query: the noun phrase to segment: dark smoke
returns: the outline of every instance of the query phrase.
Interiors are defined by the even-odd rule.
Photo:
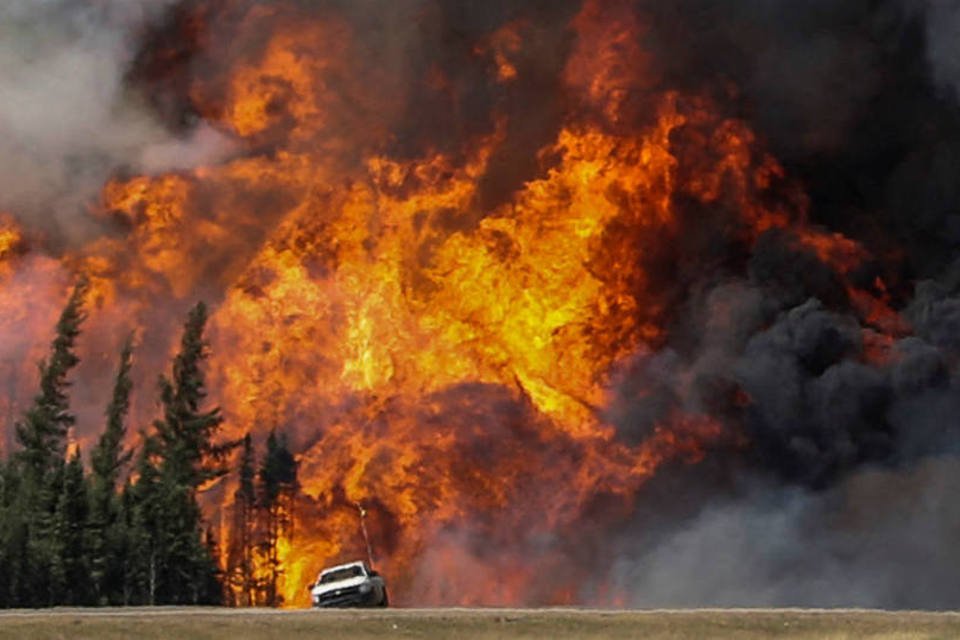
[[[960,240],[960,65],[960,6],[955,2],[727,2],[684,0],[673,3],[638,2],[636,7],[654,20],[653,40],[665,85],[701,87],[732,81],[741,93],[735,103],[810,197],[810,222],[861,241],[878,260],[858,275],[861,287],[879,274],[893,286],[893,302],[912,328],[892,341],[891,358],[881,364],[867,356],[863,325],[838,275],[781,230],[760,238],[743,271],[726,270],[721,283],[690,288],[665,350],[639,358],[624,374],[611,415],[625,439],[639,440],[675,405],[723,416],[727,426],[748,438],[747,450],[712,455],[722,482],[703,481],[709,469],[676,471],[686,479],[658,477],[641,500],[636,522],[621,534],[612,572],[634,604],[646,606],[735,605],[867,606],[954,609],[960,601],[955,578],[959,560],[954,539],[960,511],[954,498],[960,437],[960,282],[957,259]],[[661,498],[684,503],[685,508],[651,516]],[[637,401],[638,389],[656,389]],[[728,400],[738,390],[747,401]]]
[[[910,277],[933,277],[953,260],[960,238],[960,225],[956,216],[957,188],[955,178],[960,125],[957,109],[956,3],[900,0],[833,2],[829,0],[725,2],[714,0],[683,0],[671,3],[638,2],[639,9],[656,24],[650,39],[660,65],[662,86],[721,87],[732,81],[741,94],[737,110],[762,134],[776,157],[785,163],[792,175],[801,178],[812,202],[811,220],[863,240],[880,256],[896,250],[908,252],[902,282],[908,296]]]

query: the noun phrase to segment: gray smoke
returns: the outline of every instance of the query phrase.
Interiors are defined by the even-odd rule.
[[[956,98],[960,100],[960,40],[960,3],[956,0],[926,0],[927,16],[928,55],[937,81],[952,90]]]
[[[713,460],[727,470],[712,481],[703,479],[716,471],[680,468],[640,498],[637,520],[622,532],[612,564],[615,584],[639,606],[862,606],[896,608],[951,608],[960,600],[955,574],[959,561],[955,540],[960,518],[955,489],[960,473],[960,376],[955,363],[960,352],[960,297],[955,276],[918,283],[913,303],[904,311],[914,333],[895,340],[885,361],[871,362],[865,353],[865,330],[853,313],[831,310],[814,297],[794,306],[780,302],[754,270],[753,279],[732,281],[706,292],[692,315],[700,341],[688,354],[673,348],[640,358],[618,383],[619,398],[609,416],[626,440],[639,440],[676,407],[722,417],[731,431],[745,434],[750,444],[744,452],[717,452]],[[747,394],[747,406],[722,401],[733,388]],[[665,494],[672,502],[667,514],[660,512]],[[636,389],[654,389],[637,400]]]
[[[227,146],[225,139],[208,128],[200,127],[184,140],[168,132],[127,88],[124,79],[134,54],[139,30],[173,2],[166,0],[112,0],[94,3],[71,0],[17,0],[0,5],[0,160],[0,210],[11,210],[27,225],[53,235],[59,242],[82,240],[91,233],[84,206],[94,199],[108,177],[120,168],[143,172],[185,168],[223,154]]]
[[[842,606],[904,608],[953,608],[960,596],[955,570],[960,559],[955,537],[960,523],[960,506],[955,498],[955,488],[960,480],[960,457],[933,458],[905,470],[864,469],[825,493],[811,493],[794,489],[756,489],[738,498],[714,500],[698,514],[646,547],[643,535],[623,542],[621,558],[613,564],[613,579],[618,588],[631,594],[630,604],[643,607],[678,606]]]

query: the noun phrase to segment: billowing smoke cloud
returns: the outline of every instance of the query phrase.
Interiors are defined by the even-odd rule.
[[[767,234],[755,247],[745,275],[730,273],[723,285],[708,286],[684,307],[667,349],[640,357],[621,381],[611,417],[625,439],[640,440],[673,405],[721,415],[751,443],[738,454],[717,453],[715,476],[654,480],[671,488],[667,494],[652,485],[635,524],[625,529],[613,564],[617,582],[631,603],[644,606],[769,605],[955,607],[960,597],[955,587],[957,510],[953,501],[960,408],[960,379],[957,368],[960,303],[956,261],[959,244],[957,169],[960,164],[960,61],[956,39],[960,6],[951,0],[923,2],[726,2],[691,0],[669,5],[641,4],[659,25],[652,31],[667,84],[733,80],[742,92],[744,113],[811,196],[811,221],[858,239],[878,255],[895,255],[896,271],[882,271],[910,328],[889,347],[886,358],[867,353],[872,329],[861,325],[833,271],[777,233]],[[658,513],[666,497],[684,506]],[[881,273],[867,268],[859,277],[864,282]],[[637,399],[639,388],[656,390]]]
[[[865,363],[860,325],[852,315],[829,311],[815,297],[771,316],[770,302],[755,283],[741,282],[722,285],[705,297],[701,342],[691,362],[673,350],[643,357],[619,388],[626,395],[611,416],[626,438],[640,438],[673,403],[726,416],[732,429],[742,429],[750,444],[739,452],[716,452],[715,467],[676,470],[656,479],[641,500],[636,521],[622,532],[611,560],[616,587],[637,606],[858,606],[900,608],[952,608],[957,603],[955,534],[960,516],[954,497],[960,462],[957,457],[960,432],[960,378],[956,371],[958,303],[954,290],[942,283],[922,282],[908,313],[917,334],[897,341],[887,364]],[[738,388],[750,399],[742,404],[716,401]],[[655,388],[642,402],[630,397],[630,389]]]
[[[108,177],[119,168],[147,172],[188,167],[221,154],[227,149],[223,137],[202,126],[182,140],[169,133],[124,82],[136,49],[136,39],[141,29],[173,2],[113,0],[102,2],[16,0],[0,5],[0,149],[0,210],[13,211],[30,226],[53,236],[58,242],[83,240],[92,231],[84,217],[85,205],[94,198]]]

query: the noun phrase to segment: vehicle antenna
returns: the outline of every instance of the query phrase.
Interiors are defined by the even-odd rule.
[[[367,512],[360,502],[355,502],[359,512],[360,518],[361,529],[365,543],[368,559],[368,566],[372,569],[374,568],[374,564],[372,548],[370,541],[366,524],[366,518]]]

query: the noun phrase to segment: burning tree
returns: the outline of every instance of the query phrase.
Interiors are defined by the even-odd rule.
[[[292,545],[296,498],[299,487],[297,480],[297,464],[287,445],[285,435],[271,431],[266,440],[264,456],[257,470],[252,440],[248,433],[244,438],[238,473],[239,486],[234,494],[232,538],[227,556],[227,573],[231,590],[230,596],[233,603],[242,606],[281,606],[284,598],[277,589],[284,573],[280,556],[280,544]]]
[[[288,448],[285,435],[278,435],[272,430],[267,438],[265,455],[258,475],[260,483],[260,504],[264,514],[265,524],[265,536],[260,545],[261,552],[266,558],[269,573],[266,588],[266,605],[271,606],[283,605],[283,596],[277,592],[278,581],[283,573],[279,554],[281,541],[289,545],[293,544],[293,527],[295,512],[296,495],[299,488],[297,480],[297,463]]]
[[[227,556],[227,574],[231,588],[229,592],[233,604],[239,606],[253,606],[257,603],[256,594],[259,590],[256,576],[254,558],[257,517],[257,501],[255,483],[255,455],[251,437],[248,432],[243,438],[238,476],[239,485],[234,495],[234,521],[232,529],[234,537]]]

